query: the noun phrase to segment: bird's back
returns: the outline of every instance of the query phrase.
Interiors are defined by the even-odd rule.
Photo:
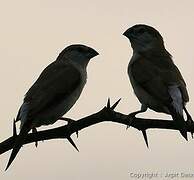
[[[43,125],[53,124],[60,117],[68,111],[74,104],[79,97],[86,82],[86,71],[78,69],[74,64],[65,64],[67,63],[60,64],[55,62],[48,65],[45,69],[41,74],[37,80],[32,86],[26,94],[25,99],[24,97],[24,102],[21,107],[19,112],[20,114],[18,117],[23,121],[22,125],[26,119],[32,119],[32,125],[36,127]]]

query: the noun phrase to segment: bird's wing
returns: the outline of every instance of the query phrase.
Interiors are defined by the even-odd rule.
[[[180,132],[185,139],[187,140],[187,133],[184,119],[183,114],[183,104],[188,101],[188,94],[186,89],[186,85],[184,81],[180,72],[171,59],[161,59],[161,64],[160,62],[156,63],[153,59],[149,60],[151,59],[142,58],[133,63],[132,72],[132,74],[134,78],[138,84],[140,86],[148,93],[153,97],[166,106],[169,110],[171,115],[172,115],[173,119],[177,124]]]
[[[169,60],[161,60],[162,63],[155,63],[154,60],[150,60],[145,58],[140,58],[132,64],[132,73],[135,80],[142,88],[152,96],[157,99],[158,99],[164,103],[168,103],[172,101],[171,95],[169,93],[169,86],[173,86],[175,85],[179,88],[180,88],[184,103],[185,102],[189,100],[185,82],[184,81],[182,77],[180,72],[173,62]]]
[[[184,102],[188,102],[189,100],[189,96],[187,91],[186,84],[183,78],[183,77],[180,72],[176,65],[174,64],[171,58],[172,57],[166,56],[165,57],[149,58],[145,59],[147,60],[153,64],[160,69],[164,77],[167,84],[171,85],[173,84],[178,85],[181,91],[181,93],[183,97]]]
[[[79,84],[81,79],[80,72],[70,64],[60,64],[60,62],[55,62],[51,64],[50,64],[41,74],[37,80],[29,90],[26,94],[25,98],[24,99],[24,104],[28,104],[24,106],[28,108],[27,118],[26,116],[27,120],[24,125],[23,125],[19,135],[17,137],[9,160],[6,169],[7,170],[15,158],[21,147],[23,143],[25,137],[31,129],[30,122],[28,119],[29,118],[30,120],[30,116],[36,116],[36,113],[43,111],[45,109],[49,109],[49,107],[57,105],[59,103],[75,89]],[[22,118],[22,112],[23,112],[27,111],[21,108],[20,109],[17,118]]]
[[[34,116],[39,112],[43,111],[45,109],[49,109],[49,107],[54,106],[60,103],[64,98],[70,94],[80,85],[81,79],[81,75],[79,71],[73,66],[69,64],[62,64],[54,62],[54,63],[50,64],[41,74],[37,80],[29,90],[26,94],[24,99],[24,103],[27,103],[29,108],[28,111],[28,116]]]

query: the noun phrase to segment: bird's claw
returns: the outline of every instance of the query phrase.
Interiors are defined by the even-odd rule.
[[[126,131],[129,127],[130,128],[131,125],[133,121],[133,118],[129,116],[128,115],[129,123],[127,124]]]
[[[127,117],[129,120],[129,122],[126,128],[126,130],[130,127],[134,119],[136,114],[134,113],[130,113],[130,115],[129,113]]]
[[[59,119],[64,121],[68,122],[68,124],[75,122],[76,121],[69,118],[60,117]]]
[[[66,122],[68,122],[68,125],[70,125],[76,121],[74,120],[70,119]],[[79,135],[77,130],[76,133],[77,139]]]
[[[70,135],[66,137],[67,139],[74,148],[79,152],[79,150],[70,136]],[[76,121],[69,118],[64,118],[62,117],[60,118],[59,119],[67,121],[67,125],[69,126]],[[76,131],[77,139],[78,137],[78,131]],[[69,127],[68,126],[68,128],[69,128]]]
[[[129,116],[127,117],[131,118],[135,118],[135,117],[137,113],[138,112],[133,112],[127,115]]]
[[[68,125],[70,125],[76,121],[69,118],[66,118],[62,117],[58,119],[66,121]],[[79,131],[76,131],[76,135],[78,139],[78,134],[79,136],[78,132]]]

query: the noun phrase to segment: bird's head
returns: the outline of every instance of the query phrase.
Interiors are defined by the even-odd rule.
[[[164,44],[163,39],[161,35],[157,30],[150,26],[141,24],[136,24],[138,25],[135,25],[126,30],[123,34],[125,36],[130,40],[131,44],[132,47],[134,51],[142,52],[145,51],[152,50],[160,48],[164,48]]]
[[[61,60],[66,59],[70,59],[68,60],[76,62],[80,64],[86,64],[87,66],[87,64],[91,58],[95,57],[96,56],[100,54],[97,51],[90,47],[80,44],[74,44],[72,45],[71,45],[67,47],[62,51],[57,59]]]

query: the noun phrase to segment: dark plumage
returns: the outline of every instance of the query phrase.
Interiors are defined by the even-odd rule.
[[[130,40],[133,51],[133,55],[130,61],[128,68],[128,73],[132,86],[137,97],[142,104],[142,108],[141,112],[145,111],[149,108],[157,112],[161,112],[166,113],[171,115],[173,119],[176,123],[181,133],[186,140],[187,138],[186,124],[183,115],[183,109],[185,108],[185,104],[189,101],[188,93],[186,88],[186,84],[180,72],[177,67],[174,63],[170,54],[165,48],[162,36],[160,34],[157,30],[152,27],[145,25],[139,24],[141,25],[136,25],[130,28],[123,34]],[[188,118],[191,116],[187,113],[186,113]]]
[[[15,142],[8,164],[6,169],[9,167],[16,156],[22,145],[25,137],[30,130],[43,125],[53,124],[55,122],[65,114],[75,103],[79,97],[86,82],[87,78],[87,73],[86,68],[88,63],[90,59],[98,55],[98,53],[93,49],[89,47],[82,45],[70,45],[62,51],[57,58],[57,60],[52,63],[45,68],[37,80],[32,86],[26,94],[22,106],[21,106],[17,116],[16,121],[21,121],[20,132]],[[69,139],[72,144],[72,141],[69,137]]]

